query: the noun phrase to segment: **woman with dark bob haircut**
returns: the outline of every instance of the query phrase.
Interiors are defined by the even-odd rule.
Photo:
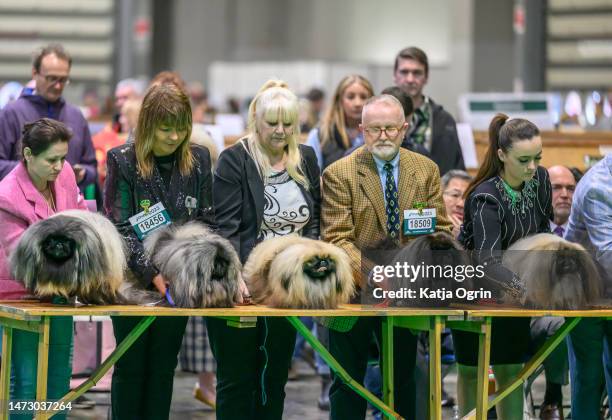
[[[24,298],[28,293],[22,285],[11,277],[8,265],[8,255],[16,245],[26,229],[33,224],[63,210],[77,209],[86,210],[87,208],[76,183],[75,174],[70,164],[66,160],[71,132],[62,122],[46,118],[24,125],[21,143],[21,161],[0,183],[0,300]],[[47,395],[49,400],[58,400],[68,392],[71,373],[70,355],[72,344],[72,317],[52,317],[50,331],[48,390]],[[35,400],[38,344],[38,333],[15,330],[13,334],[12,353],[11,400]],[[55,417],[62,419],[67,417],[65,413],[58,413]],[[53,302],[61,302],[61,298],[53,298]]]
[[[133,216],[147,214],[150,208],[163,206],[164,223],[154,226],[159,227],[170,222],[180,224],[194,220],[213,225],[211,160],[208,150],[191,144],[192,114],[189,100],[184,91],[174,84],[167,83],[152,86],[144,98],[134,136],[135,141],[110,150],[107,159],[108,168],[104,198],[104,209],[107,216],[115,224],[127,243],[128,267],[143,287],[157,289],[161,297],[166,295],[166,281],[144,253],[142,239],[153,230],[143,233],[128,220]],[[113,375],[111,399],[113,419],[166,419],[169,415],[174,373],[186,323],[187,317],[158,317],[116,364]],[[142,318],[136,317],[112,317],[116,340],[118,344],[131,332]]]

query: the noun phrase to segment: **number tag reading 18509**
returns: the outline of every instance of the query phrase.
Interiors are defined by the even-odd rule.
[[[144,239],[148,234],[161,227],[171,223],[170,217],[167,211],[161,201],[148,209],[148,211],[139,213],[129,218],[129,221],[140,240]]]
[[[405,210],[404,214],[403,231],[405,235],[416,235],[433,233],[435,230],[437,218],[436,217],[436,208],[427,208],[421,210],[415,209]]]

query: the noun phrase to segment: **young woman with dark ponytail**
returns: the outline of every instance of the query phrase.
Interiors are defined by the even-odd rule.
[[[520,280],[516,274],[501,265],[501,252],[518,240],[529,235],[550,231],[549,223],[552,213],[552,190],[546,169],[538,165],[542,155],[542,143],[538,128],[529,121],[497,113],[491,122],[489,129],[489,148],[477,175],[467,188],[463,224],[459,237],[465,248],[473,252],[475,263],[485,265],[484,289],[492,291],[498,298],[503,292],[520,301],[524,293]],[[507,318],[495,317],[492,324],[491,359],[498,386],[503,387],[513,379],[522,367],[529,345],[530,318]],[[477,334],[461,331],[453,331],[458,367],[458,395],[460,416],[467,413],[475,407],[478,340]],[[520,387],[497,405],[498,417],[506,420],[523,419],[523,401],[522,390]]]

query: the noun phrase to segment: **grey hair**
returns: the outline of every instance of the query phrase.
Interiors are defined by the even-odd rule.
[[[378,103],[385,103],[397,107],[401,114],[404,121],[405,121],[404,108],[401,103],[397,98],[392,95],[386,94],[379,95],[373,96],[366,100],[363,106],[362,111],[362,122],[366,114],[368,108],[372,105]]]
[[[115,91],[119,89],[127,87],[131,87],[134,91],[137,96],[141,97],[144,95],[147,85],[143,80],[131,78],[127,78],[119,81],[116,86]]]
[[[446,189],[451,180],[457,178],[471,183],[472,177],[466,171],[458,169],[452,169],[446,173],[442,176],[441,181],[441,186],[442,190]]]

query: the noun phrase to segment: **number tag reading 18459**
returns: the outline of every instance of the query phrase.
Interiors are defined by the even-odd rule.
[[[170,217],[167,211],[161,202],[160,202],[147,209],[149,210],[139,213],[129,218],[129,221],[140,240],[143,240],[148,234],[161,227],[171,223]]]
[[[436,223],[436,208],[425,208],[421,210],[417,209],[404,210],[404,214],[403,231],[405,235],[416,235],[433,233],[435,231]]]

